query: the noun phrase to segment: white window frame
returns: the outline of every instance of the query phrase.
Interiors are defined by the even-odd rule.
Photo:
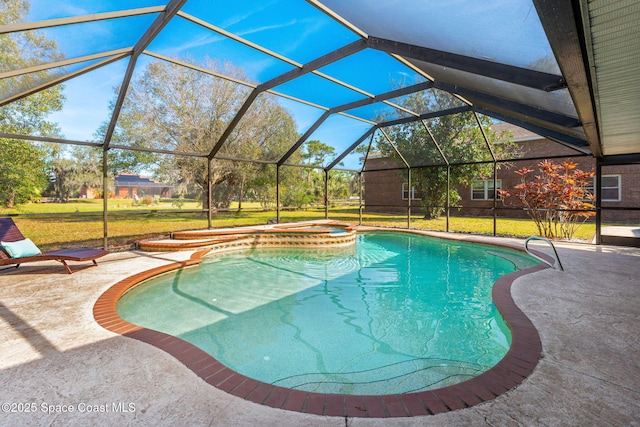
[[[606,198],[608,199],[602,198],[601,201],[604,202],[622,202],[622,178],[621,174],[608,174],[600,176],[603,181],[605,177],[610,178],[615,177],[617,180],[617,185],[613,187],[611,186],[608,187],[602,186],[602,190],[608,189],[609,190],[613,189],[617,189],[618,198],[616,199]],[[593,185],[586,188],[593,194],[595,194],[595,175],[593,181]]]
[[[403,183],[402,186],[402,200],[406,200],[409,195],[407,189],[407,183]],[[416,197],[416,190],[415,186],[412,186],[411,191],[411,200],[421,200],[421,197]]]
[[[482,201],[493,200],[493,197],[488,197],[491,190],[490,189],[493,185],[493,179],[488,180],[476,180],[473,184],[483,182],[483,198],[474,198],[474,185],[472,184],[470,189],[471,193],[471,200],[478,201]],[[496,183],[496,190],[502,189],[502,180],[497,178]],[[497,194],[497,200],[501,200],[500,195],[495,190],[493,194]]]

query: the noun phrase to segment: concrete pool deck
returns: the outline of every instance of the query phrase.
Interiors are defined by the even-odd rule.
[[[495,399],[472,407],[442,414],[414,418],[375,419],[316,416],[267,407],[230,395],[208,384],[170,355],[145,343],[115,334],[100,327],[93,318],[93,306],[99,296],[113,284],[135,273],[189,258],[193,251],[161,253],[123,252],[108,255],[96,266],[69,274],[55,262],[32,263],[0,273],[0,381],[2,385],[0,425],[177,425],[372,426],[517,425],[640,425],[640,249],[558,242],[557,248],[566,271],[545,270],[516,279],[512,289],[514,299],[537,328],[542,340],[543,356],[533,373],[518,387]],[[465,236],[468,240],[522,246],[522,240],[473,236]],[[531,244],[538,250],[549,252],[542,244]]]

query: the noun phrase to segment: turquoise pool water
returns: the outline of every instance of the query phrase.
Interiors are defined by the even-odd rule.
[[[364,394],[394,394],[439,388],[466,380],[488,370],[504,356],[510,345],[510,335],[491,299],[491,286],[502,275],[535,265],[536,261],[515,251],[396,232],[373,232],[358,235],[355,247],[334,249],[258,249],[209,257],[199,267],[185,269],[147,281],[126,293],[118,303],[117,309],[122,318],[130,322],[179,337],[201,348],[232,369],[251,378],[285,387],[324,393]]]

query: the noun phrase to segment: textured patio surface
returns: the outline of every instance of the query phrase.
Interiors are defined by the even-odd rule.
[[[272,426],[465,426],[514,426],[518,425],[567,426],[611,426],[640,425],[640,249],[580,244],[560,243],[558,249],[566,272],[549,269],[517,279],[513,288],[514,299],[537,327],[542,339],[543,357],[532,375],[516,388],[493,400],[473,407],[433,416],[389,419],[350,419],[309,415],[262,406],[230,395],[209,385],[167,353],[142,342],[117,335],[100,327],[93,318],[93,305],[100,295],[113,284],[135,273],[190,257],[191,251],[168,253],[120,252],[103,257],[98,266],[80,270],[69,276],[57,262],[28,263],[16,270],[0,271],[0,374],[1,394],[0,425],[15,426],[43,425],[66,426],[109,425]],[[473,236],[472,240],[522,245],[520,240]],[[546,250],[543,245],[531,244],[537,249]]]
[[[610,226],[606,227],[602,227],[602,234],[604,235],[624,237],[636,238],[640,239],[640,226]]]

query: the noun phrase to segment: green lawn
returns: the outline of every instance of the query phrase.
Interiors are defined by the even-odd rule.
[[[8,209],[0,210],[1,215],[16,215],[14,219],[25,236],[29,237],[43,249],[48,250],[65,247],[101,247],[103,242],[102,200],[75,200],[68,203],[43,203],[22,205],[19,209]],[[152,206],[135,205],[132,200],[108,200],[108,225],[109,247],[114,248],[131,246],[134,241],[150,237],[165,235],[173,231],[207,228],[207,219],[196,202],[188,202],[180,209],[172,207],[170,202]],[[257,203],[243,203],[243,211],[237,212],[237,204],[227,212],[219,212],[213,216],[213,227],[229,227],[264,224],[276,216],[275,210],[263,211]],[[493,234],[493,218],[450,217],[449,230],[453,232],[483,234]],[[535,225],[531,220],[497,218],[497,235],[524,237],[538,234]],[[403,215],[364,213],[363,225],[407,228],[407,218]],[[325,218],[324,208],[311,208],[300,210],[281,210],[280,222],[291,222]],[[342,206],[330,209],[329,218],[358,224],[358,206],[347,207]],[[411,228],[442,231],[446,230],[446,219],[426,220],[418,215],[411,218]],[[595,224],[591,222],[581,225],[575,239],[591,241],[595,233]]]
[[[101,213],[103,210],[103,200],[99,199],[73,199],[66,203],[29,203],[13,208],[0,208],[0,214],[39,214],[62,213]],[[164,201],[154,205],[136,204],[133,199],[108,199],[108,211],[120,211],[131,210],[136,211],[156,209],[156,210],[187,210],[202,209],[199,203],[191,201],[185,202],[181,209],[174,206],[169,202]]]

